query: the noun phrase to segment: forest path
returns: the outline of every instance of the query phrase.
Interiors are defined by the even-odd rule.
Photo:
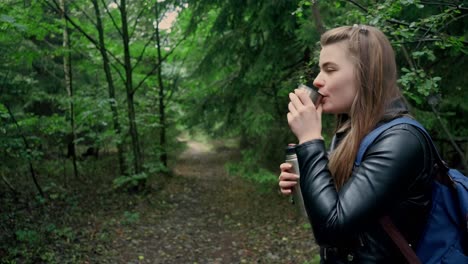
[[[225,148],[214,149],[205,144],[188,140],[188,149],[180,156],[173,169],[175,175],[149,203],[139,205],[140,219],[138,223],[122,229],[121,240],[116,240],[114,244],[119,263],[224,263],[312,263],[316,250],[307,221],[298,216],[288,201],[274,190],[260,192],[255,185],[239,177],[229,176],[224,168],[225,164],[239,156],[238,151]]]

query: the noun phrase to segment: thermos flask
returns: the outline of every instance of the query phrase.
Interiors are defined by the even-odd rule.
[[[294,188],[291,197],[291,203],[295,205],[299,211],[300,214],[307,217],[307,213],[305,209],[304,203],[300,186],[300,175],[299,166],[295,150],[295,144],[289,144],[286,148],[285,150],[286,154],[286,158],[285,162],[291,164],[292,168],[291,172],[297,174],[299,177],[297,184]]]

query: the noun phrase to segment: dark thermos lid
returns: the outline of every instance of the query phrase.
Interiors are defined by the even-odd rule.
[[[285,149],[285,151],[287,155],[291,155],[296,154],[295,150],[296,144],[292,144],[292,142],[290,145],[289,143]]]

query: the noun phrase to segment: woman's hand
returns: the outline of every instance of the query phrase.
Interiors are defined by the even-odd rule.
[[[279,185],[281,193],[285,195],[289,195],[292,194],[294,188],[297,184],[299,177],[297,174],[293,173],[290,172],[292,168],[292,165],[288,163],[283,163],[280,165],[281,173],[279,177]]]
[[[319,103],[318,107],[315,106],[309,97],[306,91],[300,89],[296,89],[294,93],[289,93],[290,102],[288,105],[289,112],[287,115],[288,123],[293,133],[295,134],[299,141],[299,144],[315,139],[322,139],[321,132],[322,126],[321,122],[322,110],[322,105]]]

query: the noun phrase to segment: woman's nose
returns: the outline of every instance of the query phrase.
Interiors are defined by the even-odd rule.
[[[324,86],[324,82],[322,78],[320,78],[321,74],[319,73],[316,77],[313,82],[313,85],[319,89],[323,87]]]

